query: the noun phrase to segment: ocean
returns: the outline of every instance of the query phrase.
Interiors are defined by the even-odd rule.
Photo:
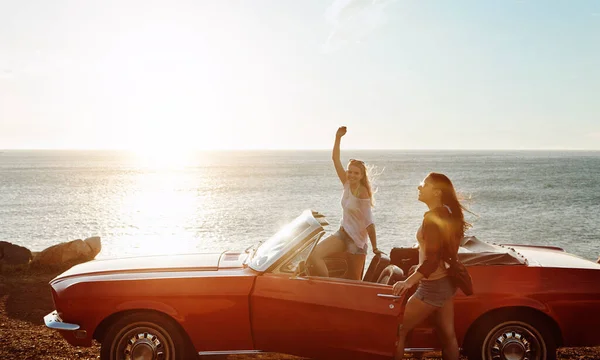
[[[38,252],[56,243],[100,235],[103,248],[98,258],[231,250],[240,250],[267,238],[307,208],[325,214],[331,224],[325,228],[331,234],[337,229],[341,214],[340,200],[342,188],[332,165],[330,151],[230,151],[138,154],[118,151],[89,151],[5,150],[0,153],[0,238]],[[426,206],[417,200],[417,186],[430,170],[449,175],[471,213],[465,217],[474,227],[467,233],[487,242],[559,246],[581,257],[596,260],[600,252],[600,152],[520,151],[372,151],[342,149],[342,162],[352,158],[362,159],[373,166],[373,182],[376,188],[374,213],[380,249],[388,252],[392,247],[412,245]]]

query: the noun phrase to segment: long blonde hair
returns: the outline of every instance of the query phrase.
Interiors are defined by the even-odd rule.
[[[371,182],[370,181],[368,171],[363,161],[354,159],[350,159],[348,163],[348,167],[350,166],[354,166],[358,167],[361,171],[362,175],[360,182],[361,185],[366,188],[370,201],[371,207],[374,207],[375,203],[374,198],[374,192],[371,186]]]

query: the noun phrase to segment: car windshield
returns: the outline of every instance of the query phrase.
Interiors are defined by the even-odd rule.
[[[299,244],[311,233],[311,229],[316,225],[311,224],[314,222],[318,225],[311,217],[304,213],[282,228],[258,248],[254,254],[249,264],[251,268],[257,271],[265,271],[283,255]]]

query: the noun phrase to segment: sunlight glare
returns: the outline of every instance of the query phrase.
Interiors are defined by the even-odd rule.
[[[171,170],[184,169],[184,168],[192,165],[193,157],[193,152],[194,151],[174,148],[168,148],[146,149],[142,148],[135,151],[134,154],[134,160],[137,166],[147,169],[164,170]]]
[[[200,201],[194,192],[182,191],[188,184],[185,178],[179,172],[159,170],[138,175],[135,190],[124,199],[122,206],[126,220],[140,234],[131,240],[130,246],[137,249],[136,253],[144,255],[189,253],[193,251],[196,242],[193,232],[186,228],[188,224],[193,223],[192,219],[196,216]],[[154,165],[160,165],[160,159],[154,158]],[[164,159],[169,160],[166,156]]]

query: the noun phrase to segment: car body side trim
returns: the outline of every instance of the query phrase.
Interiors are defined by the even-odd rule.
[[[210,351],[198,352],[198,355],[202,356],[225,355],[234,355],[251,354],[264,353],[260,350],[231,350],[229,351]],[[404,352],[411,353],[417,353],[430,352],[439,351],[442,349],[434,348],[406,348]]]
[[[198,352],[198,355],[203,356],[224,355],[234,355],[251,354],[262,353],[262,351],[260,350],[230,350],[228,351],[208,351]]]
[[[406,347],[405,352],[410,353],[416,353],[431,352],[435,352],[443,350],[439,348],[407,348]],[[462,351],[462,348],[459,347],[459,351]]]
[[[413,353],[428,352],[440,351],[442,349],[432,348],[405,348],[405,352],[409,353]]]

